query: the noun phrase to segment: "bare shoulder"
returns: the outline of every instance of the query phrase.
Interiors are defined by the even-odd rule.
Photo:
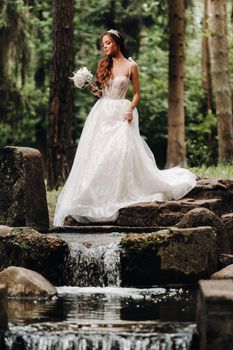
[[[138,69],[138,65],[135,61],[131,61],[132,69]]]
[[[138,68],[138,64],[134,61],[131,61],[131,71],[133,76],[137,76],[139,72]]]
[[[131,67],[131,71],[134,72],[138,72],[138,64],[132,59],[128,60],[130,61]]]

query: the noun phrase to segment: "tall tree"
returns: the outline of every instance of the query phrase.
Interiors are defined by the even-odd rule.
[[[0,94],[1,98],[0,109],[0,122],[2,123],[1,128],[6,123],[8,131],[7,142],[15,142],[16,129],[18,120],[21,119],[21,115],[23,112],[23,101],[21,93],[21,90],[24,85],[25,81],[26,66],[29,65],[28,44],[26,38],[28,19],[28,7],[24,5],[23,0],[16,1],[17,3],[7,0],[3,0],[0,4],[0,75]],[[2,130],[0,131],[0,137],[2,137]]]
[[[73,26],[74,4],[74,0],[54,0],[53,5],[53,46],[51,70],[50,91],[49,135],[48,136],[48,188],[51,189],[60,185],[64,184],[70,170],[70,156],[72,148],[71,125],[73,110],[73,89],[68,77],[72,75],[73,65]]]
[[[184,104],[184,51],[185,11],[184,0],[168,0],[169,36],[169,84],[168,101],[169,105],[168,110],[168,134],[167,157],[166,167],[178,165],[186,165],[185,129]]]
[[[227,162],[233,160],[233,127],[232,104],[232,98],[230,81],[229,68],[228,46],[227,31],[227,11],[226,0],[211,0],[212,22],[211,26],[212,42],[213,68],[215,88],[216,106],[218,125],[218,156],[220,162]]]
[[[211,0],[205,0],[204,5],[203,27],[202,48],[202,78],[203,76],[202,85],[205,97],[205,99],[203,109],[204,114],[207,115],[209,111],[213,109],[213,99],[212,88],[211,69],[211,65],[210,42],[210,18],[211,14],[210,12]]]

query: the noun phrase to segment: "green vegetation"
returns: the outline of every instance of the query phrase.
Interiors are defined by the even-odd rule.
[[[102,55],[99,49],[98,39],[102,32],[110,27],[118,29],[127,34],[126,39],[129,55],[139,64],[141,85],[141,100],[139,106],[141,134],[146,140],[154,153],[159,166],[163,166],[165,161],[167,136],[167,81],[168,59],[167,24],[167,3],[153,0],[146,0],[139,3],[135,0],[122,1],[93,0],[87,1],[75,0],[75,53],[75,70],[82,66],[87,66],[94,74],[97,62]],[[0,20],[0,37],[2,44],[2,56],[0,60],[0,72],[4,78],[0,78],[0,94],[1,98],[0,111],[0,148],[6,145],[14,145],[32,146],[40,149],[46,155],[46,142],[49,90],[49,84],[52,38],[52,0],[27,1],[19,0],[2,0]],[[186,74],[185,99],[186,133],[188,159],[190,167],[217,165],[217,153],[216,120],[215,111],[210,111],[207,115],[203,114],[203,100],[201,64],[201,52],[203,1],[199,0],[194,2],[186,9]],[[75,90],[75,114],[72,133],[74,141],[78,143],[84,121],[95,99],[86,91]],[[233,63],[233,51],[232,28],[229,15],[229,22],[230,63]],[[7,42],[2,41],[4,37],[8,38]]]
[[[192,171],[198,176],[202,178],[233,178],[233,165],[222,165],[220,164],[216,166],[209,166],[203,165],[199,167],[193,167],[189,169]]]

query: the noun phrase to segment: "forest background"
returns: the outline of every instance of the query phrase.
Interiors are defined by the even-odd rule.
[[[140,132],[151,148],[160,167],[164,167],[166,160],[168,104],[168,1],[102,0],[75,0],[74,19],[74,70],[86,65],[94,74],[98,60],[102,57],[99,40],[102,33],[107,29],[118,29],[125,34],[128,54],[139,64],[141,89],[141,99],[138,107],[140,116]],[[9,145],[27,146],[38,148],[43,156],[45,171],[47,159],[48,117],[49,111],[49,91],[52,49],[52,0],[1,0],[0,27],[0,148]],[[211,109],[206,110],[206,96],[203,90],[202,61],[202,40],[208,33],[203,31],[204,0],[186,1],[185,16],[185,125],[186,142],[188,165],[191,167],[196,166],[218,164],[216,107],[214,102]],[[86,91],[74,89],[74,116],[72,122],[72,139],[76,148],[86,116],[96,99]],[[232,1],[227,1],[229,57],[230,68],[233,67],[233,54]],[[232,68],[229,73],[233,75]]]

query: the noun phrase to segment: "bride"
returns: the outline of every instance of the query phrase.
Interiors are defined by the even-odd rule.
[[[125,54],[124,39],[119,31],[109,30],[102,35],[101,42],[105,56],[99,63],[96,74],[98,84],[100,88],[97,92],[92,89],[92,93],[100,97],[91,110],[86,120],[79,143],[71,171],[66,183],[59,196],[55,212],[54,225],[59,226],[63,225],[65,217],[70,215],[79,222],[100,222],[113,221],[117,219],[119,209],[136,203],[145,202],[162,201],[181,198],[196,185],[196,177],[193,173],[186,169],[178,167],[159,171],[152,153],[148,146],[140,135],[138,121],[138,113],[136,107],[139,101],[140,93],[138,67],[135,62],[126,58]],[[133,88],[133,97],[132,102],[125,98],[128,87],[132,82]]]

